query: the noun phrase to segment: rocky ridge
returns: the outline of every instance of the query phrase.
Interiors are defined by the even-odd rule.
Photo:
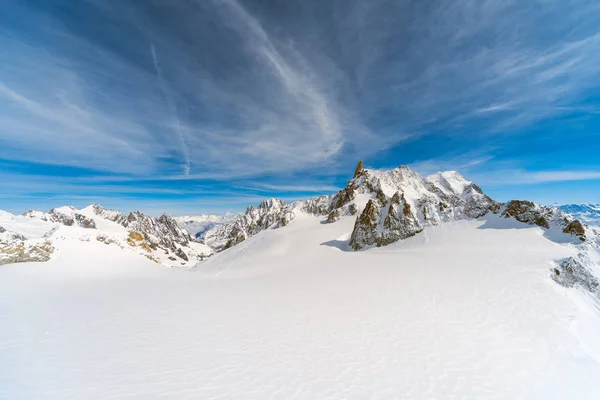
[[[249,206],[241,217],[231,223],[218,226],[208,230],[204,235],[204,242],[213,248],[217,251],[221,251],[233,246],[245,240],[249,237],[263,230],[271,228],[278,228],[287,225],[295,216],[292,206],[279,199],[268,199],[259,204],[257,207]]]
[[[70,207],[62,207],[54,209],[47,213],[31,210],[19,216],[13,216],[7,213],[3,213],[0,220],[18,229],[23,226],[30,232],[24,233],[9,231],[5,227],[0,235],[0,264],[16,262],[39,261],[48,261],[60,241],[75,239],[81,241],[95,240],[101,243],[135,251],[153,261],[166,266],[192,266],[210,256],[212,250],[197,241],[171,217],[165,214],[155,218],[136,211],[125,215],[119,211],[113,210],[95,204],[80,210]]]

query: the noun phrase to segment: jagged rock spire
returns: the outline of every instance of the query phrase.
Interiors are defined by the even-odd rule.
[[[362,172],[364,168],[363,167],[363,161],[361,160],[359,160],[358,164],[355,170],[353,178],[355,178]]]

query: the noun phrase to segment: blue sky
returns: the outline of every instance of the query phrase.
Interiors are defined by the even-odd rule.
[[[595,0],[436,0],[432,1],[212,0],[2,0],[0,4],[0,207],[14,213],[66,204],[81,206],[96,202],[110,207],[177,214],[238,211],[271,195],[289,200],[333,192],[345,185],[359,158],[374,169],[407,165],[424,174],[451,169],[457,170],[498,200],[524,198],[543,203],[600,202],[600,4]]]

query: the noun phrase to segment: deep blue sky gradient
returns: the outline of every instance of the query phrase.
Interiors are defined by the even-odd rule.
[[[474,181],[497,200],[523,198],[542,203],[600,202],[600,4],[591,0],[484,1],[282,0],[144,0],[3,0],[0,6],[0,208],[16,213],[68,204],[83,206],[96,201],[110,207],[176,214],[237,211],[270,196],[292,200],[335,191],[345,185],[360,158],[372,169],[407,165],[424,174],[453,168]]]

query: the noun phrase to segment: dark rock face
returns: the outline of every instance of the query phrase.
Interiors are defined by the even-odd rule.
[[[579,220],[574,220],[572,221],[567,223],[563,230],[564,233],[571,234],[571,235],[579,237],[580,241],[582,241],[582,242],[586,240],[585,230],[583,226]]]
[[[552,216],[552,211],[546,207],[539,206],[529,201],[513,200],[507,204],[501,215],[505,218],[513,218],[520,222],[536,225],[548,229],[550,226],[550,220]]]
[[[369,200],[363,212],[356,220],[349,244],[353,250],[359,250],[367,246],[375,245],[378,247],[386,245],[415,235],[423,230],[423,228],[419,220],[412,211],[410,204],[406,202],[404,195],[398,192],[382,205],[380,201]]]
[[[553,269],[552,277],[555,282],[565,287],[572,287],[579,286],[592,293],[597,293],[599,284],[598,279],[593,276],[589,270],[585,267],[580,259],[574,257],[570,257],[560,261],[556,268]]]
[[[339,209],[334,209],[328,214],[327,218],[327,222],[330,223],[336,222],[336,221],[340,219],[340,213]]]
[[[363,166],[363,162],[364,161],[360,160],[359,161],[356,168],[354,173],[353,178],[357,178],[363,171],[364,170]]]
[[[380,216],[380,207],[373,199],[369,200],[360,216],[358,217],[353,230],[350,241],[350,246],[355,250],[360,249],[366,245],[371,245],[377,243],[378,239],[377,230],[378,221]]]
[[[182,250],[181,248],[177,248],[176,252],[175,250],[175,255],[182,259],[186,261],[190,261],[189,260],[187,256]]]
[[[566,214],[558,209],[548,207],[535,204],[529,201],[513,200],[506,204],[501,214],[504,218],[513,218],[520,222],[539,226],[548,230],[553,226],[557,226],[561,228],[562,232],[577,237],[583,243],[586,239],[585,228],[581,222],[573,217]]]
[[[75,214],[75,220],[78,224],[80,226],[83,228],[90,229],[97,229],[95,221],[80,214]]]
[[[332,203],[332,208],[339,208],[353,201],[356,197],[356,186],[352,180],[343,190],[334,195]]]

